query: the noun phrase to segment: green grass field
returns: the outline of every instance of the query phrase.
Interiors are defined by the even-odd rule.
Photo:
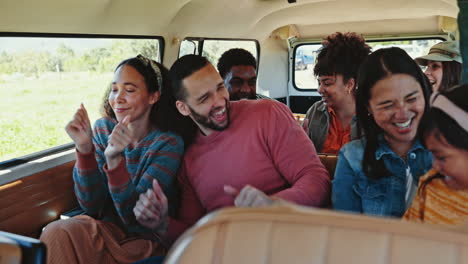
[[[0,76],[0,92],[2,99],[2,111],[0,111],[0,161],[2,161],[21,156],[71,142],[64,129],[81,103],[87,108],[92,124],[100,116],[99,111],[105,90],[112,79],[112,73],[99,74],[91,73],[46,73],[39,78]]]

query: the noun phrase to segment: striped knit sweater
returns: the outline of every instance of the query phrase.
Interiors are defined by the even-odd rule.
[[[107,145],[109,136],[118,121],[108,118],[101,118],[95,122],[93,140],[95,153],[82,154],[77,151],[77,160],[73,173],[73,177],[75,184],[75,193],[79,203],[85,213],[98,219],[115,223],[129,233],[141,233],[149,231],[137,223],[133,210],[139,195],[152,187],[152,180],[157,179],[169,201],[169,209],[171,214],[176,211],[177,197],[176,179],[175,175],[178,169],[183,152],[184,146],[182,138],[170,132],[162,132],[158,130],[153,130],[132,149],[126,148],[123,153],[125,159],[115,168],[108,171],[104,152]]]
[[[421,190],[422,183],[427,179],[438,172],[434,170],[432,170],[420,178],[418,192],[411,206],[404,215],[404,219],[415,222],[421,222],[435,224],[460,225],[464,225],[468,223],[468,190],[454,190],[449,188],[441,178],[436,178],[431,181]]]

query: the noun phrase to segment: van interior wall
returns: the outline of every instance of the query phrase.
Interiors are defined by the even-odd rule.
[[[167,67],[169,70],[172,65],[178,58],[179,51],[180,47],[180,44],[183,39],[183,37],[181,37],[167,34],[163,36],[165,44],[164,49],[163,61],[163,65]]]
[[[283,39],[274,37],[270,37],[260,41],[260,60],[257,85],[257,93],[263,94],[273,98],[283,98],[287,96],[288,68],[288,51],[287,42]]]
[[[274,29],[287,25],[297,25],[302,37],[320,37],[336,30],[359,31],[372,34],[438,32],[440,29],[436,21],[441,16],[456,18],[458,9],[456,0],[395,0],[391,1],[379,0],[304,0],[291,4],[283,0],[257,0],[247,1],[211,0],[183,0],[173,1],[151,0],[117,1],[71,1],[51,0],[45,1],[24,0],[20,1],[0,1],[0,32],[31,32],[144,35],[160,35],[168,32],[180,36],[196,36],[234,38],[266,38]],[[353,27],[353,23],[361,24],[362,29]]]
[[[8,183],[0,185],[0,212],[0,230],[13,233],[38,238],[43,227],[50,222],[58,219],[61,214],[70,210],[78,206],[78,204],[73,189],[74,183],[72,177],[72,172],[75,162],[74,160],[64,162],[67,158],[57,158],[57,162],[62,163],[53,167],[54,161],[43,162],[46,169],[23,177]],[[21,167],[37,167],[37,162],[30,162],[32,163],[19,166],[17,170]],[[5,178],[9,175],[1,175]]]

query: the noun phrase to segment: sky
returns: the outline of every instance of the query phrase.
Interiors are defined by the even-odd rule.
[[[109,46],[116,39],[92,39],[74,38],[76,39],[68,38],[59,38],[17,37],[2,37],[0,40],[0,53],[4,51],[8,53],[19,52],[28,50],[41,51],[48,51],[52,53],[56,51],[57,47],[62,43],[71,48],[77,53],[82,53],[92,48]]]

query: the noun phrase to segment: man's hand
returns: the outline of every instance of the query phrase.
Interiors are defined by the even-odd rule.
[[[133,210],[137,221],[143,226],[159,233],[164,233],[167,229],[169,223],[168,210],[168,202],[166,197],[159,185],[157,180],[153,179],[153,188],[148,189],[145,193],[140,194],[139,200],[137,202]]]
[[[267,206],[272,205],[274,201],[267,195],[261,191],[247,184],[240,192],[235,188],[231,186],[225,184],[224,189],[225,193],[231,195],[235,198],[234,201],[235,206],[242,207],[263,207]]]

